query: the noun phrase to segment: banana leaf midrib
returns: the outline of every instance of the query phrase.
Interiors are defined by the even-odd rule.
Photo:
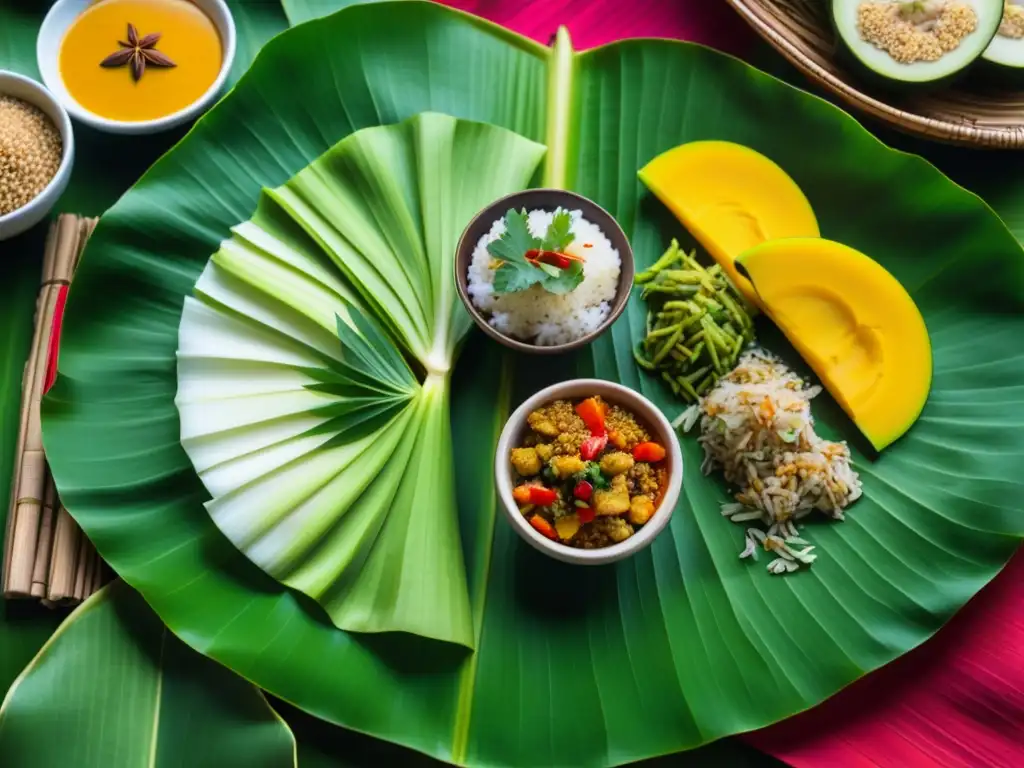
[[[545,187],[570,189],[570,166],[567,154],[571,147],[571,128],[573,121],[573,80],[575,56],[567,28],[563,26],[557,30],[553,47],[543,47],[548,69],[545,132],[547,151],[541,184]],[[478,658],[480,653],[487,593],[495,541],[493,534],[499,501],[493,483],[488,483],[490,491],[487,501],[488,522],[478,540],[487,553],[482,559],[479,577],[473,581],[470,602],[473,613],[474,649],[467,659],[460,675],[451,754],[453,763],[464,765],[467,759]],[[515,368],[512,362],[512,352],[503,353],[502,389],[497,398],[496,419],[492,427],[492,444],[496,444],[501,430],[510,413],[512,386]]]

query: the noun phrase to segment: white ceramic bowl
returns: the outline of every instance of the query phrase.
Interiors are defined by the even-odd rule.
[[[104,118],[82,107],[69,93],[59,72],[59,52],[66,32],[72,23],[95,0],[56,0],[44,19],[37,38],[37,63],[44,82],[70,114],[77,120],[101,131],[120,134],[150,134],[168,130],[196,118],[219,97],[234,60],[236,49],[236,31],[233,17],[224,0],[192,0],[194,4],[206,13],[217,27],[222,41],[223,59],[217,79],[202,96],[186,108],[161,118],[145,121],[120,121]]]
[[[42,220],[54,206],[68,184],[74,159],[74,139],[71,123],[66,111],[50,92],[34,80],[5,70],[0,70],[0,95],[12,96],[37,107],[49,117],[59,132],[62,140],[62,160],[55,175],[39,195],[24,206],[0,217],[0,240],[4,240],[23,232]]]
[[[511,415],[500,436],[495,459],[495,475],[498,493],[508,520],[519,535],[534,548],[560,561],[583,565],[600,565],[624,559],[648,546],[667,525],[678,501],[682,486],[683,466],[679,441],[670,423],[656,406],[637,392],[615,383],[592,379],[577,379],[557,384],[542,390],[527,400]],[[534,530],[520,511],[512,495],[513,485],[509,456],[512,448],[518,446],[528,431],[527,416],[532,411],[555,400],[587,397],[598,394],[609,403],[616,404],[631,412],[650,430],[652,438],[667,448],[668,487],[659,506],[651,520],[626,541],[605,548],[588,550],[572,548],[550,540]]]

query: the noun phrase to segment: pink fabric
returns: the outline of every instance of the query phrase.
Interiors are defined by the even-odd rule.
[[[656,37],[692,40],[738,55],[742,54],[753,38],[748,28],[726,5],[723,0],[447,0],[446,4],[483,17],[546,44],[561,24],[567,25],[575,48],[579,50],[594,47],[627,37]]]
[[[859,768],[864,765],[897,768],[944,766],[952,768],[1019,768],[1024,765],[1024,553],[1018,553],[1004,571],[927,644],[858,682],[815,709],[748,736],[749,743],[799,768]]]
[[[1003,573],[925,646],[862,680],[815,709],[747,737],[752,744],[800,768],[858,768],[871,765],[886,768],[925,768],[932,765],[959,768],[1021,768],[1024,764],[1024,553],[1019,553]],[[740,56],[750,49],[754,37],[723,0],[448,0],[451,5],[489,19],[546,44],[560,23],[568,25],[577,50],[628,37],[661,37],[694,40]]]

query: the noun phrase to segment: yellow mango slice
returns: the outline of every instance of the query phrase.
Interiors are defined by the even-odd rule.
[[[818,224],[809,202],[795,182],[773,161],[748,147],[724,141],[697,141],[678,146],[654,158],[638,174],[640,179],[681,222],[700,244],[723,268],[737,287],[754,306],[759,306],[757,297],[747,280],[737,273],[733,262],[739,254],[763,242],[778,238],[819,236]]]
[[[906,432],[922,412],[932,381],[932,357],[927,329],[917,306],[901,284],[877,262],[846,245],[823,239],[800,238],[767,242],[743,253],[736,259],[740,270],[750,279],[768,316],[779,327],[844,410],[879,452]]]

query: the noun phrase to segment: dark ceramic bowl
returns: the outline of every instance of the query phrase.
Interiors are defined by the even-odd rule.
[[[506,196],[486,207],[473,218],[463,233],[458,244],[455,261],[455,278],[460,298],[475,322],[485,333],[503,345],[521,352],[537,354],[558,354],[574,350],[588,344],[607,330],[623,311],[628,301],[634,278],[634,257],[629,241],[615,219],[605,210],[589,199],[568,191],[555,189],[532,189]],[[579,210],[584,218],[598,226],[620,255],[621,269],[617,291],[612,303],[610,314],[603,324],[591,333],[566,344],[546,346],[537,345],[502,334],[490,325],[488,316],[474,306],[468,292],[468,270],[474,250],[481,238],[490,231],[495,221],[503,217],[510,208],[530,211],[536,209],[553,210],[559,207],[569,211]]]

